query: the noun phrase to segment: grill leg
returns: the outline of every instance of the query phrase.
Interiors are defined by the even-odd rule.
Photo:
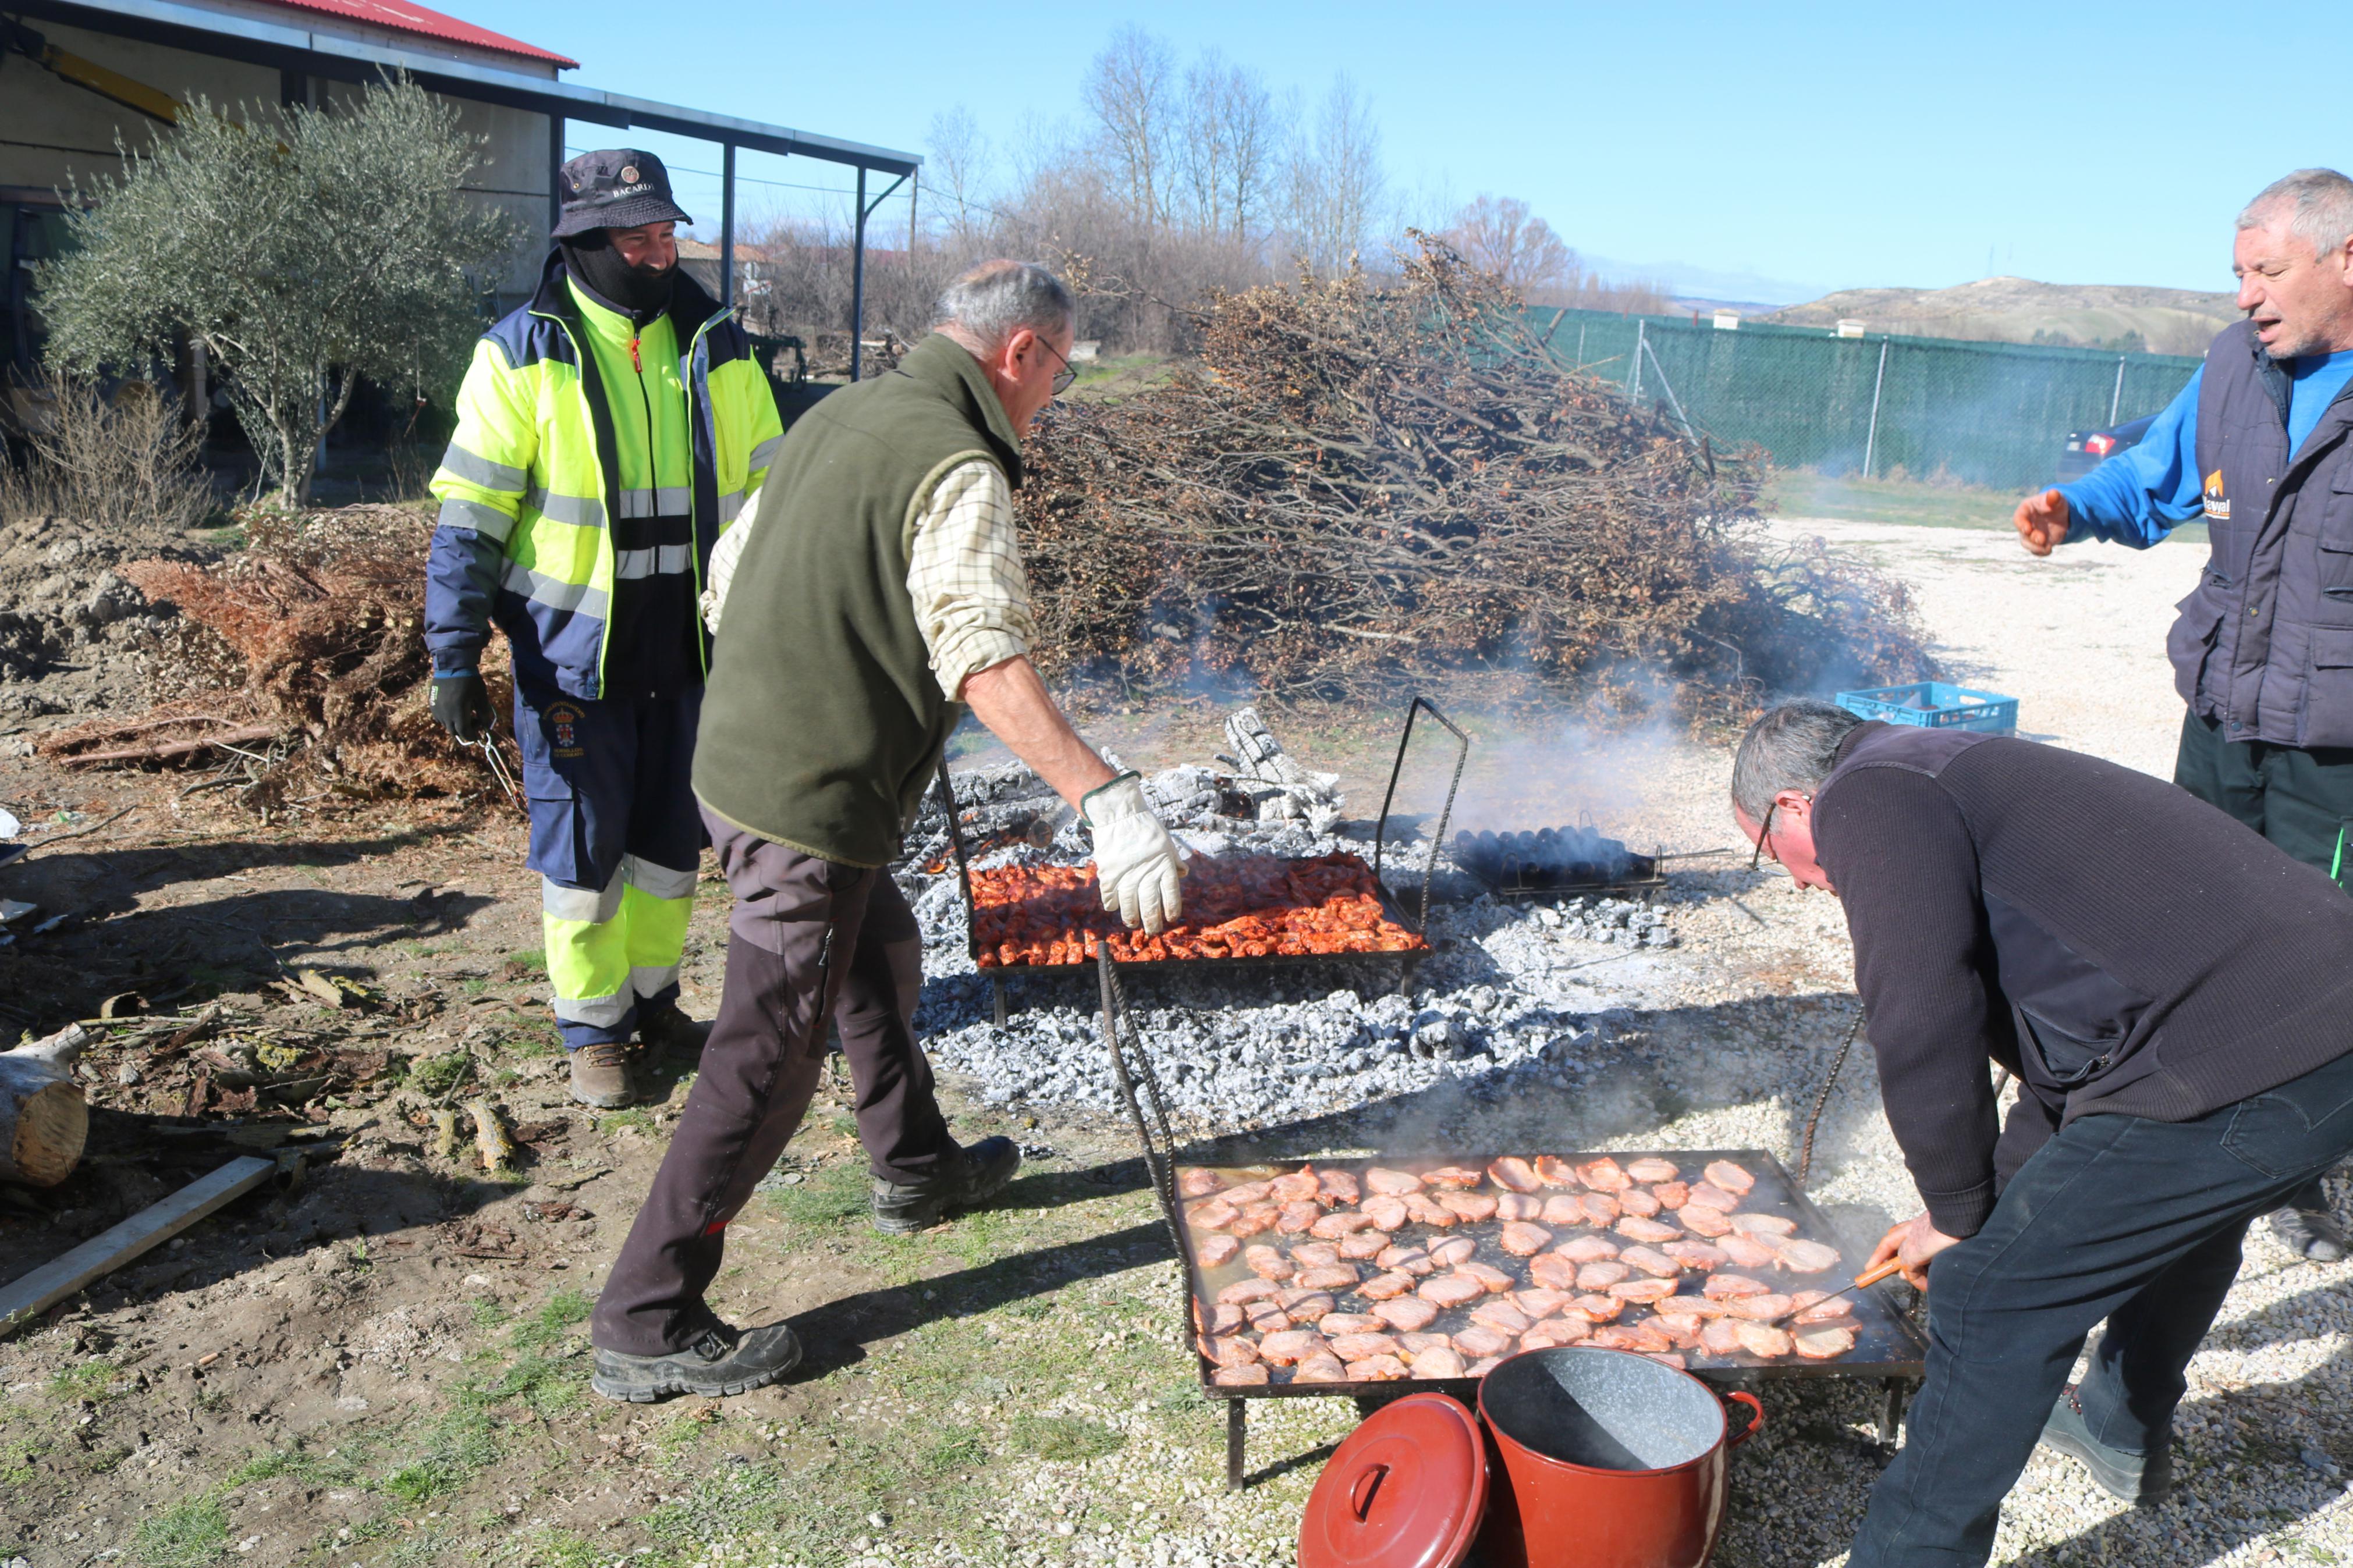
[[[994,1024],[1000,1028],[1008,1023],[1008,1011],[1005,984],[1001,978],[992,977],[991,982],[994,1009]]]
[[[1890,1378],[1883,1383],[1884,1395],[1879,1420],[1879,1437],[1883,1446],[1893,1447],[1898,1441],[1901,1419],[1906,1402],[1910,1385],[1906,1379]]]
[[[1228,1490],[1238,1491],[1244,1488],[1247,1401],[1240,1398],[1227,1400],[1227,1446],[1226,1459]]]

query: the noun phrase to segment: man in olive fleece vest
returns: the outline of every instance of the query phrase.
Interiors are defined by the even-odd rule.
[[[1013,522],[1021,434],[1067,380],[1075,320],[1068,290],[1043,268],[999,260],[959,278],[935,307],[936,331],[891,373],[828,396],[794,426],[729,559],[713,558],[712,613],[723,616],[702,713],[692,783],[735,902],[720,1014],[670,1146],[598,1302],[592,1327],[596,1391],[617,1400],[737,1394],[782,1378],[801,1353],[786,1324],[740,1331],[718,1321],[702,1298],[721,1267],[725,1228],[786,1146],[811,1099],[832,1020],[853,1073],[860,1131],[872,1167],[874,1222],[887,1232],[908,1232],[992,1198],[1014,1175],[1018,1151],[1001,1136],[964,1150],[949,1136],[913,1025],[922,977],[920,931],[888,868],[964,704],[1083,816],[1092,830],[1103,906],[1156,932],[1179,915],[1181,856],[1131,773],[1114,773],[1060,714],[1028,657],[1034,628]]]
[[[2168,645],[2185,712],[2174,781],[2347,887],[2353,817],[2353,180],[2331,169],[2301,169],[2266,186],[2239,214],[2232,258],[2244,320],[2217,335],[2202,367],[2136,444],[2078,481],[2021,500],[2014,521],[2030,553],[2089,538],[2148,548],[2181,522],[2201,517],[2210,531],[2211,559],[2197,586],[2182,600]],[[2346,1256],[2347,1237],[2317,1177],[2271,1218],[2274,1229],[2292,1249],[2318,1262]]]

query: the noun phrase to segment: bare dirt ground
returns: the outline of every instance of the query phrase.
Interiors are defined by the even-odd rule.
[[[810,1361],[787,1384],[736,1400],[612,1407],[587,1394],[582,1321],[663,1148],[687,1082],[674,1070],[658,1104],[599,1114],[568,1104],[540,971],[537,889],[512,816],[428,805],[335,809],[263,827],[172,774],[71,775],[31,757],[0,757],[0,802],[56,844],[0,872],[0,895],[74,918],[0,950],[0,1035],[114,1014],[82,1070],[96,1112],[85,1166],[54,1193],[0,1192],[0,1277],[13,1278],[236,1153],[302,1151],[301,1184],[253,1194],[0,1345],[0,1563],[693,1564],[1287,1564],[1314,1475],[1356,1416],[1343,1401],[1263,1401],[1251,1415],[1250,1489],[1222,1490],[1222,1424],[1176,1341],[1176,1273],[1129,1138],[1104,1118],[946,1097],[962,1136],[1014,1131],[1031,1155],[1005,1207],[910,1239],[881,1239],[864,1225],[865,1170],[836,1080],[733,1237],[716,1305],[743,1322],[792,1319]],[[1612,1026],[1582,1075],[1498,1111],[1440,1092],[1263,1133],[1299,1151],[1374,1149],[1401,1122],[1580,1146],[1771,1146],[1787,1160],[1848,1016],[1847,952],[1836,905],[1721,857],[1677,874],[1672,906],[1683,945],[1667,952],[1567,954],[1580,1005]],[[2182,1500],[2148,1516],[2115,1506],[2066,1461],[2039,1455],[2007,1512],[1999,1562],[2029,1564],[2330,1563],[2353,1558],[2349,1267],[2309,1268],[2260,1237],[2184,1408]],[[2025,698],[2024,730],[2162,772],[2178,717],[2159,654],[2166,612],[2196,569],[2180,547],[2027,563],[2006,540],[1958,531],[1789,524],[1883,557],[1913,582],[1957,676]],[[1630,838],[1694,849],[1726,845],[1725,752],[1662,736],[1611,739],[1473,721],[1482,738],[1466,798],[1596,817]],[[1736,1459],[1723,1564],[1837,1563],[1881,1462],[1863,1390],[1774,1390],[1769,1430]],[[1903,1173],[1859,1061],[1825,1121],[1816,1190],[1855,1237],[1909,1211]],[[1172,714],[1106,714],[1093,733],[1138,764],[1207,759],[1219,708],[1205,701]],[[1347,772],[1354,812],[1372,813],[1387,772],[1387,715],[1291,731],[1294,751]],[[686,1002],[708,1016],[719,978],[724,893],[706,879],[687,953]],[[490,1102],[522,1144],[512,1171],[481,1169],[464,1110]],[[1417,811],[1435,807],[1426,761],[1400,793]]]

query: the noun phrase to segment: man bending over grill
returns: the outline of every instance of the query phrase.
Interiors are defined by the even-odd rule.
[[[1740,746],[1731,785],[1736,821],[1804,887],[1830,889],[1843,902],[1886,1111],[1926,1210],[1886,1233],[1872,1262],[1896,1257],[1927,1298],[1930,1348],[1905,1446],[1875,1487],[1850,1568],[1986,1563],[2002,1500],[2039,1441],[2079,1459],[2113,1495],[2152,1505],[2169,1489],[2169,1425],[2189,1363],[2235,1277],[2247,1226],[2353,1149],[2353,906],[2327,876],[2185,790],[2106,762],[2015,739],[1870,723],[1820,702],[1791,702],[1757,720]],[[2021,1093],[2002,1124],[1988,1058],[2015,1074]],[[2092,1327],[2107,1326],[2081,1385],[2065,1382]]]
[[[860,1131],[873,1168],[875,1222],[887,1231],[910,1231],[995,1197],[1015,1174],[1018,1151],[1000,1136],[963,1150],[949,1135],[912,1021],[922,981],[922,942],[913,913],[887,871],[964,705],[1085,817],[1105,908],[1156,933],[1179,915],[1180,854],[1131,773],[1114,773],[1060,715],[1028,657],[1034,628],[1013,520],[1022,434],[1067,381],[1074,322],[1071,295],[1044,268],[997,260],[959,278],[936,305],[937,330],[890,373],[828,396],[790,429],[756,507],[713,561],[711,613],[723,616],[694,760],[693,786],[734,901],[723,1003],[675,1135],[596,1309],[595,1388],[617,1400],[738,1394],[783,1377],[801,1353],[786,1325],[739,1331],[718,1321],[703,1298],[721,1264],[725,1227],[782,1152],[809,1103],[833,1021],[855,1079]]]

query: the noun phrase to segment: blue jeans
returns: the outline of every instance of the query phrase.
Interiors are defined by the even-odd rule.
[[[1993,1546],[2001,1502],[2025,1465],[2091,1329],[2105,1319],[2108,1327],[2078,1395],[2094,1439],[2129,1453],[2150,1454],[2168,1440],[2170,1417],[2185,1389],[2184,1371],[2233,1281],[2247,1225],[2353,1151],[2353,1054],[2190,1122],[2169,1123],[2121,1115],[2089,1115],[2065,1127],[2010,1180],[1982,1231],[1939,1255],[1929,1267],[1926,1379],[1910,1408],[1905,1446],[1875,1488],[1848,1568],[1984,1564]]]

